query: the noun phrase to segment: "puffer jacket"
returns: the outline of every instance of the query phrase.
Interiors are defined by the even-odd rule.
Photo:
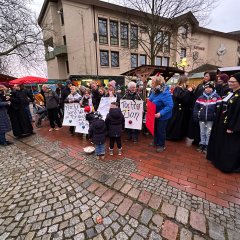
[[[140,94],[135,92],[133,93],[128,90],[126,90],[126,94],[121,98],[123,99],[130,100],[134,100],[132,101],[137,100],[142,100],[143,98]]]
[[[59,103],[59,98],[58,96],[54,91],[50,90],[48,92],[44,92],[44,95],[46,103],[46,108],[49,109],[53,109],[58,107]]]
[[[90,126],[89,131],[89,138],[92,139],[92,142],[97,145],[102,144],[104,144],[106,140],[106,128],[104,120],[100,119],[95,119]]]
[[[5,133],[11,131],[11,126],[8,116],[7,111],[7,107],[9,106],[7,102],[4,102],[2,98],[0,96],[0,133]]]
[[[222,100],[220,96],[215,92],[217,91],[214,91],[210,94],[206,94],[204,91],[203,95],[198,98],[194,106],[193,115],[194,122],[195,121],[214,121],[216,114],[217,108],[219,107]]]
[[[125,121],[125,120],[120,108],[111,108],[107,116],[105,121],[108,132],[109,137],[120,137],[121,135],[122,130],[124,129]]]

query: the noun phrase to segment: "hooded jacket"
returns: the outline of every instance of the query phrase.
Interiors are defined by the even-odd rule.
[[[109,113],[108,113],[105,121],[108,132],[109,137],[120,137],[121,135],[122,130],[124,129],[125,121],[125,120],[120,108],[110,108],[110,109]]]
[[[92,139],[92,142],[97,145],[102,144],[104,144],[106,139],[106,128],[104,120],[100,119],[95,119],[90,126],[89,131],[89,138]]]
[[[203,95],[198,98],[195,104],[193,112],[193,119],[196,121],[214,121],[216,113],[216,111],[220,104],[222,100],[220,96],[215,92],[217,91],[214,91],[210,94],[206,94],[204,91]]]

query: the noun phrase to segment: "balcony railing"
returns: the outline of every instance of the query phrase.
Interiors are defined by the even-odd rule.
[[[66,45],[59,45],[61,46],[57,46],[54,48],[54,52],[55,56],[59,57],[67,55],[67,49]]]
[[[45,55],[45,60],[48,61],[55,58],[55,55],[53,51],[51,52],[46,52]]]

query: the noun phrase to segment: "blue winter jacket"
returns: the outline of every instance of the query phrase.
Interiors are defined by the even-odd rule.
[[[194,107],[193,114],[193,119],[196,121],[214,121],[216,114],[217,106],[218,108],[222,100],[220,96],[215,92],[217,91],[213,91],[211,94],[207,94],[204,92],[197,100]]]
[[[173,102],[172,97],[170,93],[169,88],[167,85],[166,88],[163,92],[157,93],[152,92],[149,98],[150,101],[156,105],[156,113],[159,113],[160,111],[160,118],[157,120],[167,120],[171,118],[172,116]]]

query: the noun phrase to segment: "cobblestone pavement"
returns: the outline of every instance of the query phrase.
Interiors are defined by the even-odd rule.
[[[133,171],[136,171],[136,164],[131,158],[114,159],[110,161],[96,161],[93,156],[86,156],[74,149],[57,141],[49,141],[35,134],[34,137],[26,138],[21,141],[16,141],[14,146],[0,149],[0,239],[114,239],[118,240],[131,239],[137,240],[146,239],[192,240],[211,239],[231,239],[240,240],[239,228],[239,205],[233,205],[228,208],[221,207],[188,193],[179,193],[179,189],[167,185],[168,180],[155,176],[138,180],[132,177]],[[211,217],[211,211],[214,207],[216,213]],[[209,216],[205,213],[205,208],[209,208]],[[218,222],[217,219],[224,219],[228,220]],[[102,223],[98,222],[102,219]]]

